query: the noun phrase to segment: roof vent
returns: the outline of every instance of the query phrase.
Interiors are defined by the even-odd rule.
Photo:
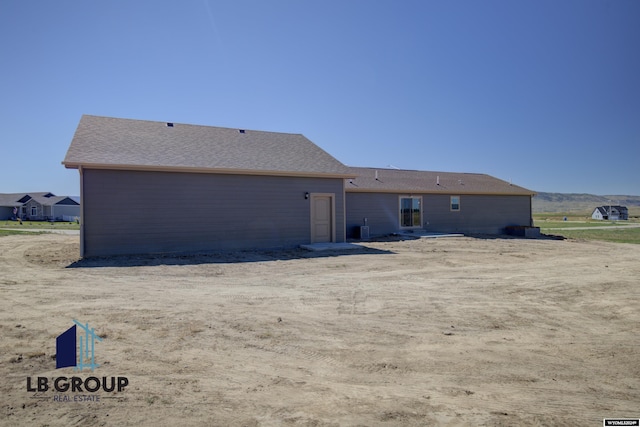
[[[166,124],[167,127],[174,127],[174,123],[168,122]]]
[[[239,131],[239,133],[243,134],[246,132],[244,131],[246,130],[242,129],[237,130]]]

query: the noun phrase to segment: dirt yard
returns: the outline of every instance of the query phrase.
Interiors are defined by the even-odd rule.
[[[367,243],[364,250],[327,254],[297,250],[281,252],[243,252],[177,257],[129,257],[78,261],[78,238],[59,234],[0,237],[1,425],[56,426],[166,426],[403,426],[552,425],[599,426],[605,417],[640,417],[640,245],[550,240],[448,238]],[[95,344],[96,371],[73,372],[73,368],[55,369],[56,337],[73,325],[73,318],[94,327],[103,340]],[[58,377],[126,377],[130,384],[120,392],[28,392],[27,378],[47,377],[50,384]],[[99,401],[72,401],[86,395]]]

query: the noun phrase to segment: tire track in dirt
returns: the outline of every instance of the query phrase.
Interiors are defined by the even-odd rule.
[[[4,243],[9,243],[9,245],[0,245],[0,266],[2,266],[0,271],[11,268],[18,268],[28,266],[29,264],[25,257],[25,252],[38,244],[37,242],[42,243],[42,239],[38,238],[36,242],[33,235],[28,240],[15,236],[7,236],[2,238]]]
[[[132,387],[125,400],[91,408],[100,418],[82,419],[81,424],[174,424],[182,422],[195,425],[324,425],[328,420],[340,425],[568,425],[597,424],[606,415],[635,415],[639,384],[634,329],[639,317],[634,307],[637,248],[608,245],[606,262],[594,252],[600,245],[512,240],[466,240],[388,244],[395,254],[386,256],[361,255],[253,263],[215,257],[214,264],[195,262],[142,266],[137,262],[66,269],[42,255],[47,250],[60,250],[63,236],[21,236],[0,247],[0,290],[10,298],[4,301],[2,330],[12,341],[3,340],[5,355],[20,345],[24,354],[51,345],[67,323],[68,311],[82,313],[109,335],[109,344],[100,347],[102,360],[131,378]],[[68,425],[78,421],[81,410],[42,405],[22,412],[25,421],[43,425],[55,418]],[[26,363],[0,363],[5,376],[18,384],[3,395],[18,419],[20,415]],[[34,324],[32,338],[13,328],[17,324]],[[11,260],[15,246],[22,251],[27,263]],[[7,256],[12,267],[3,266]],[[13,302],[30,303],[30,308]]]

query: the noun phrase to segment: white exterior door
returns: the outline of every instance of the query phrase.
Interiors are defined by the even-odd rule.
[[[334,222],[334,196],[331,194],[311,194],[311,243],[323,243],[335,241]]]

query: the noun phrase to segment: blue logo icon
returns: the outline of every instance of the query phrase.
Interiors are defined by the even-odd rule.
[[[83,324],[74,319],[75,324],[56,338],[56,369],[68,367],[74,367],[74,370],[79,371],[86,367],[92,371],[99,366],[95,361],[95,342],[103,340],[95,332],[94,328],[90,328],[88,323]],[[85,334],[78,337],[77,330],[78,326],[84,330]]]

